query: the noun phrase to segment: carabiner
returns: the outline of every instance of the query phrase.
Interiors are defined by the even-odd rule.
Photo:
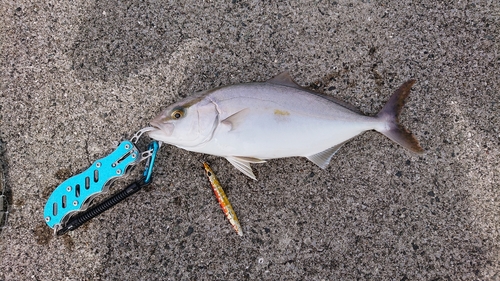
[[[148,151],[151,150],[151,154],[149,158],[147,160],[143,174],[144,179],[143,180],[144,184],[148,184],[151,182],[153,169],[155,163],[156,155],[158,151],[161,146],[161,142],[159,142],[155,140],[151,142],[148,146]]]

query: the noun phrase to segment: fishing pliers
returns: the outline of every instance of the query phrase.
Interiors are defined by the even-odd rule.
[[[59,185],[52,193],[46,203],[44,210],[44,219],[48,226],[54,229],[54,233],[58,235],[74,230],[86,222],[104,212],[152,182],[152,173],[158,150],[161,146],[161,142],[155,141],[151,141],[145,151],[141,152],[136,146],[136,144],[143,133],[147,132],[151,128],[144,128],[136,133],[130,140],[125,140],[120,143],[115,150],[105,157],[96,161],[86,170],[69,178]],[[146,164],[141,178],[133,182],[119,192],[97,204],[89,208],[92,201],[97,195],[108,191],[114,180],[126,175],[139,163],[146,159]]]

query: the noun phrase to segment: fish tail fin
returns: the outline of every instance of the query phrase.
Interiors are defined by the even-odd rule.
[[[416,153],[422,153],[425,152],[414,135],[400,124],[398,119],[401,111],[404,105],[404,102],[410,92],[411,88],[415,82],[415,80],[409,80],[400,86],[394,93],[382,109],[375,117],[385,122],[385,127],[376,130],[381,133],[398,144]]]

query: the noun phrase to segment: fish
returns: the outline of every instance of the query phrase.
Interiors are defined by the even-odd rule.
[[[243,236],[243,232],[240,224],[232,206],[229,201],[223,189],[215,175],[213,171],[208,164],[209,163],[204,162],[203,164],[205,169],[205,171],[211,185],[218,202],[223,211],[233,228],[239,236]]]
[[[413,152],[420,153],[424,151],[413,134],[399,123],[399,116],[415,80],[406,81],[395,91],[381,110],[374,116],[367,116],[350,104],[328,95],[309,90],[297,84],[286,71],[264,82],[245,83],[219,87],[199,92],[185,98],[169,106],[159,113],[150,123],[153,128],[148,133],[151,138],[190,151],[224,157],[237,169],[252,179],[257,180],[250,164],[263,163],[270,159],[290,157],[305,157],[321,168],[325,169],[336,152],[348,141],[366,131],[374,130],[384,135],[396,143]]]

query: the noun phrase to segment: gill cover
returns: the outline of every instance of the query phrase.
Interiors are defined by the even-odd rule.
[[[194,147],[210,140],[217,125],[218,121],[218,113],[215,104],[209,100],[204,98],[200,99],[195,97],[189,97],[168,107],[164,110],[156,117],[151,121],[151,125],[158,129],[149,132],[149,136],[154,139],[167,143],[181,147]]]

